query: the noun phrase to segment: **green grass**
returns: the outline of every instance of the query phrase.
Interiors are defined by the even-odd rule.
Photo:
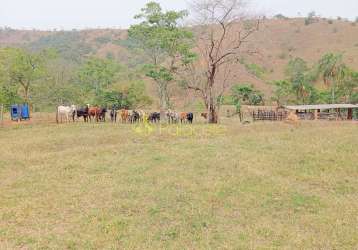
[[[161,135],[155,127],[149,134],[145,128],[134,128],[128,125],[96,124],[43,125],[0,128],[0,249],[245,249],[356,249],[358,245],[357,225],[358,197],[358,126],[352,123],[304,123],[297,127],[282,123],[259,123],[243,126],[226,121],[220,127],[204,125],[194,125],[192,130],[186,126],[182,129],[161,130]]]

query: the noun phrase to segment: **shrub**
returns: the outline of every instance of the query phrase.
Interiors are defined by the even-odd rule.
[[[315,12],[313,10],[312,13],[311,11],[305,19],[305,25],[307,26],[309,25],[317,22],[317,17]]]
[[[273,17],[277,19],[287,20],[289,18],[287,17],[282,14],[278,14]]]
[[[287,59],[287,54],[283,52],[279,54],[278,57],[279,59],[283,60]]]
[[[331,19],[329,19],[328,22],[328,24],[333,24],[333,20]]]
[[[245,64],[245,66],[248,72],[249,72],[259,78],[262,78],[266,72],[266,69],[263,67],[259,65],[253,63],[251,64]]]

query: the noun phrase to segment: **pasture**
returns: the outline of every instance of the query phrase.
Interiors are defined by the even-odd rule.
[[[297,126],[281,123],[257,123],[241,126],[236,120],[224,120],[221,126],[211,126],[203,124],[186,125],[172,130],[161,130],[155,126],[148,130],[139,126],[120,124],[77,123],[73,124],[35,124],[7,126],[0,129],[0,249],[7,249],[283,249],[358,249],[358,125],[351,122],[304,122]]]

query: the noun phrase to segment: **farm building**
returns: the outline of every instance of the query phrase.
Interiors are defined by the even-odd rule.
[[[319,120],[317,119],[326,120],[353,120],[353,110],[358,109],[358,105],[348,104],[323,104],[321,105],[301,105],[289,106],[285,106],[285,109],[291,112],[294,111],[301,119],[314,120]]]

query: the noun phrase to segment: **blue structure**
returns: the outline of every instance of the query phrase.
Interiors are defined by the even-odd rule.
[[[20,107],[17,105],[12,105],[11,108],[11,120],[15,121],[15,120],[17,121],[21,119],[21,114]]]
[[[15,121],[24,120],[30,119],[30,115],[29,108],[28,104],[18,105],[16,104],[11,106],[11,120]]]
[[[30,115],[29,108],[28,104],[24,104],[20,106],[21,112],[21,119],[24,120],[30,119]]]

